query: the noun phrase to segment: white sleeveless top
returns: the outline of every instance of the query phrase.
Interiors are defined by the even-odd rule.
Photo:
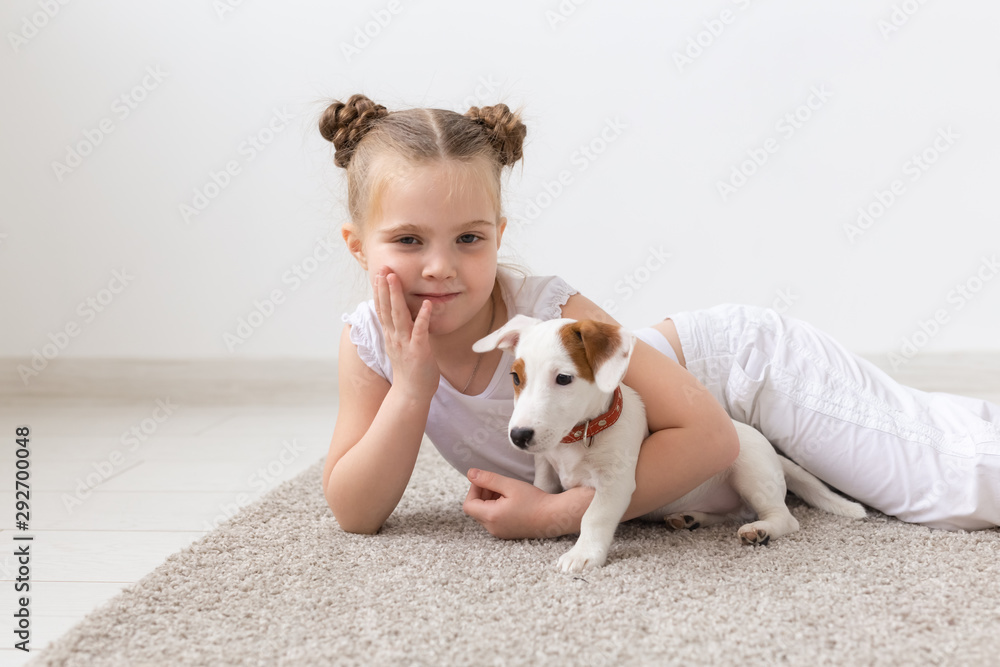
[[[513,386],[509,375],[514,357],[505,350],[490,383],[481,394],[473,396],[462,394],[442,377],[431,404],[425,432],[427,436],[448,463],[464,475],[473,467],[498,473],[532,483],[534,476],[534,458],[532,454],[516,449],[509,441],[507,434],[508,424],[513,408]],[[523,278],[499,267],[498,280],[509,319],[519,313],[545,320],[561,318],[561,308],[577,291],[560,278],[553,276],[531,276]],[[342,320],[351,325],[350,339],[357,347],[359,356],[368,367],[391,383],[392,369],[385,352],[383,333],[375,311],[373,299],[358,305],[354,312],[343,316]]]

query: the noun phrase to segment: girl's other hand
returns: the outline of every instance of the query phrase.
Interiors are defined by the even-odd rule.
[[[594,490],[588,487],[580,487],[561,494],[549,494],[526,482],[487,471],[470,468],[468,475],[471,485],[463,506],[463,511],[482,525],[495,537],[506,539],[531,538],[551,538],[579,531],[580,520],[590,503]]]
[[[387,269],[381,269],[376,276],[374,294],[375,309],[384,333],[386,352],[392,367],[393,384],[421,398],[430,397],[438,388],[440,372],[430,347],[429,336],[429,325],[433,304],[425,299],[416,317],[412,318],[406,304],[399,278]]]

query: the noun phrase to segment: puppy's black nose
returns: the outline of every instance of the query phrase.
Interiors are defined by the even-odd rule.
[[[509,435],[511,440],[514,445],[524,450],[530,443],[534,435],[533,429],[516,427],[511,430]]]

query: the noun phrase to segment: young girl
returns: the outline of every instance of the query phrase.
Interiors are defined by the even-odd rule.
[[[533,487],[533,456],[510,445],[506,431],[512,409],[511,356],[502,349],[477,355],[471,345],[518,313],[539,317],[616,321],[558,277],[524,277],[498,266],[497,256],[507,222],[501,213],[500,171],[520,159],[526,127],[506,105],[471,109],[464,115],[435,108],[390,112],[361,94],[346,101],[331,104],[320,121],[321,134],[336,146],[335,163],[347,170],[350,222],[341,229],[348,248],[369,276],[375,297],[346,316],[339,351],[340,410],[323,474],[324,494],[340,526],[349,532],[375,533],[395,508],[408,482],[424,432],[443,456],[472,482],[462,509],[496,536],[507,538],[554,536],[577,532],[594,490],[582,487],[551,495]],[[1000,525],[1000,406],[960,396],[922,392],[903,386],[807,324],[761,307],[727,305],[679,314],[635,333],[639,339],[624,382],[639,392],[646,406],[650,435],[642,445],[636,471],[637,486],[623,520],[633,519],[680,497],[732,463],[740,446],[729,417],[756,427],[786,455],[837,489],[887,514],[937,528],[976,530]],[[700,510],[723,513],[736,508],[738,498],[722,496]]]

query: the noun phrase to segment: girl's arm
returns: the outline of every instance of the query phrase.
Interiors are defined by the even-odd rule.
[[[339,352],[339,407],[337,421],[323,471],[323,489],[326,500],[342,529],[354,533],[375,533],[394,510],[411,476],[429,412],[430,396],[424,397],[409,395],[397,385],[393,385],[364,365],[349,337],[350,325],[346,325],[342,334]]]
[[[730,465],[739,454],[739,441],[731,419],[715,398],[686,369],[641,341],[637,341],[624,382],[640,394],[645,405],[651,434],[641,446],[636,469],[636,488],[623,520],[635,518],[678,499]],[[536,537],[579,533],[581,519],[593,495],[593,490],[582,487],[540,498],[523,483],[491,473],[479,473],[464,507],[494,535],[502,537]],[[578,294],[569,298],[562,311],[564,317],[618,323],[592,302]],[[532,501],[539,510],[526,521],[516,506]]]
[[[622,520],[635,518],[676,500],[731,465],[739,453],[739,440],[731,419],[713,395],[686,369],[642,341],[637,341],[629,369],[623,381],[642,396],[651,433],[641,446],[636,471],[636,490]]]
[[[400,499],[411,476],[440,374],[429,345],[429,327],[432,303],[424,300],[416,317],[412,319],[404,301],[399,279],[387,269],[381,269],[375,279],[374,304],[384,336],[386,352],[393,370],[392,385],[372,371],[361,360],[349,336],[349,324],[342,333],[339,355],[339,383],[340,401],[337,422],[324,470],[324,495],[341,527],[348,532],[374,533],[390,515]]]

